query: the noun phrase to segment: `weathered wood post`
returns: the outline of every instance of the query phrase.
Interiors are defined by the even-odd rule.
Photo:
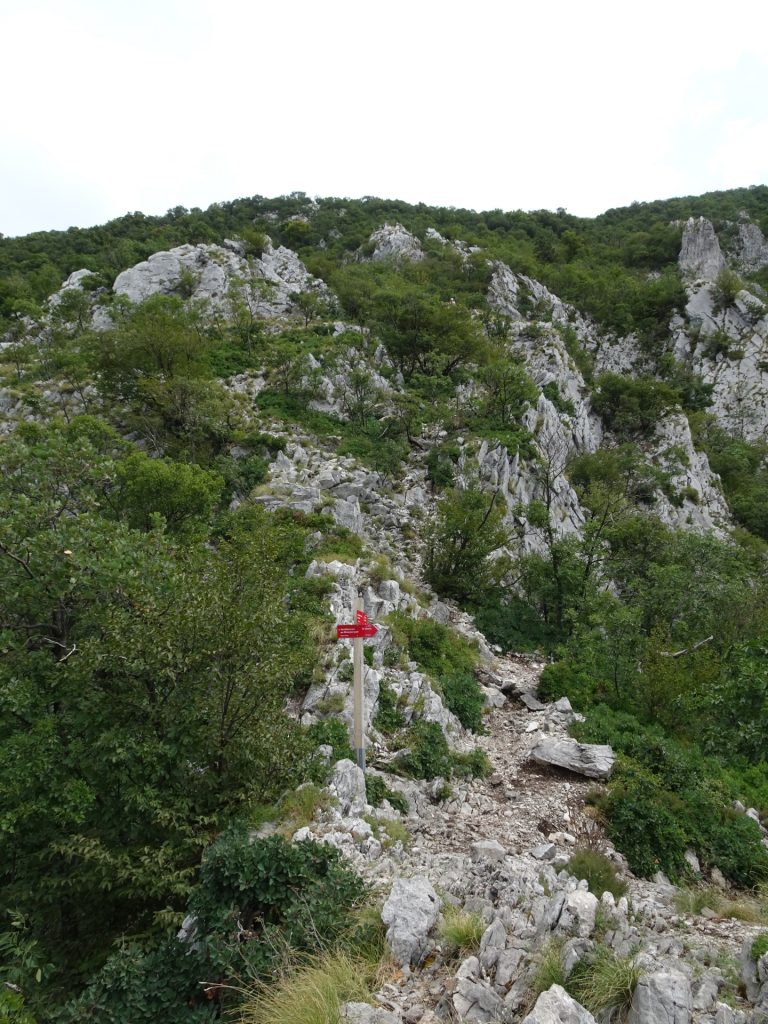
[[[366,766],[364,727],[363,729],[364,714],[363,663],[363,635],[358,635],[353,640],[353,681],[354,713],[353,717],[354,727],[354,742],[357,764],[364,771]],[[354,621],[358,622],[363,611],[363,601],[358,591],[353,603]]]
[[[353,599],[354,623],[339,623],[336,628],[337,639],[353,639],[353,736],[358,766],[365,771],[365,743],[363,723],[364,719],[363,656],[363,638],[375,636],[378,631],[376,626],[370,622],[364,611],[361,592],[359,590]]]

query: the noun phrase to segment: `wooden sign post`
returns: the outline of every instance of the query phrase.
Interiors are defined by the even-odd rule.
[[[376,626],[370,623],[363,609],[362,600],[358,594],[353,601],[354,623],[337,625],[337,639],[353,639],[353,696],[354,700],[353,723],[353,736],[357,763],[360,768],[365,770],[365,744],[363,724],[364,697],[363,684],[363,637],[373,637],[378,631]]]

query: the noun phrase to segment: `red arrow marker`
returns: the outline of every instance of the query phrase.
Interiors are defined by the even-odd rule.
[[[343,639],[369,637],[376,635],[378,631],[377,627],[371,623],[366,622],[365,624],[341,624],[337,625],[336,630],[338,639]]]

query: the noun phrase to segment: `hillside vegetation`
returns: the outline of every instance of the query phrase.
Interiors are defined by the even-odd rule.
[[[333,850],[254,835],[265,820],[290,835],[313,818],[334,761],[348,755],[349,660],[333,639],[343,581],[366,586],[388,618],[367,657],[380,679],[368,736],[393,778],[456,779],[488,774],[488,763],[471,739],[484,731],[486,693],[477,680],[488,648],[444,624],[460,608],[497,650],[546,654],[539,695],[568,700],[587,717],[573,731],[585,743],[610,743],[619,757],[611,782],[591,798],[609,836],[636,875],[690,878],[692,849],[706,878],[716,868],[734,885],[751,890],[768,881],[768,853],[760,820],[768,819],[768,475],[765,434],[768,407],[752,388],[766,336],[765,263],[738,248],[740,224],[768,233],[768,187],[614,209],[590,221],[559,211],[474,213],[386,201],[256,197],[153,218],[136,213],[99,227],[0,239],[0,769],[3,781],[0,842],[0,979],[15,986],[5,998],[41,1021],[204,1021],[235,1008],[285,957],[382,942],[365,912],[365,887]],[[707,217],[726,254],[718,272],[696,278],[677,259],[693,233],[687,218]],[[370,777],[369,804],[404,799],[377,775]],[[188,914],[198,923],[190,956],[172,937]],[[133,265],[181,245],[151,272]]]

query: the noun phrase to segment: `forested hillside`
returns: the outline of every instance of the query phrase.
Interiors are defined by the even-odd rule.
[[[614,209],[590,221],[561,211],[479,213],[389,201],[258,197],[153,218],[136,213],[99,227],[0,239],[0,821],[0,1014],[22,1021],[141,1021],[282,1020],[260,987],[301,955],[357,955],[345,1002],[376,990],[384,940],[371,884],[404,871],[409,821],[456,808],[492,770],[495,709],[519,701],[590,750],[611,746],[611,768],[581,792],[578,815],[596,825],[627,877],[698,886],[720,880],[757,924],[768,923],[768,464],[768,187],[758,187]],[[350,775],[351,658],[334,633],[358,593],[380,632],[365,648],[369,772]],[[494,1012],[452,1003],[465,1020],[522,1019],[554,925],[549,908],[508,978],[483,961]],[[571,994],[588,1006],[585,970],[635,948],[619,924],[588,940]],[[529,871],[527,899],[554,899],[569,877],[548,864],[543,882]],[[762,1019],[758,986],[733,991],[754,1024]],[[537,695],[509,679],[540,658]],[[451,966],[446,938],[435,962]],[[459,911],[470,890],[450,890]],[[333,838],[314,843],[324,822]]]

